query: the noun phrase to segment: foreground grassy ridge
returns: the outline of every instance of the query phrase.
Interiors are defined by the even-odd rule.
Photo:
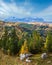
[[[18,56],[11,56],[3,54],[0,50],[0,65],[52,65],[52,61],[52,57],[46,58],[48,59],[43,60],[40,58],[41,54],[37,54],[30,58],[31,60],[32,58],[32,62],[30,63],[26,63],[24,59],[24,61],[20,61],[20,60]],[[50,63],[46,63],[49,61],[51,61]],[[52,55],[52,54],[51,53],[51,55]]]

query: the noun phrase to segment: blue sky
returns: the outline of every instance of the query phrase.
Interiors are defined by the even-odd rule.
[[[0,0],[0,19],[3,19],[4,21],[4,19],[12,16],[20,18],[27,17],[33,17],[31,18],[36,17],[42,18],[46,21],[52,21],[52,0]]]

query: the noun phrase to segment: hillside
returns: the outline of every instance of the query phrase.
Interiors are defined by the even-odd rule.
[[[1,33],[5,31],[3,31],[5,27],[15,27],[17,32],[17,30],[20,30],[22,32],[23,31],[32,33],[31,32],[34,30],[36,30],[42,34],[42,32],[47,32],[45,31],[52,30],[52,24],[45,23],[37,22],[32,22],[28,23],[27,22],[25,23],[24,23],[20,22],[22,23],[18,22],[4,22],[0,21],[0,34],[3,34]],[[44,34],[45,33],[43,33],[43,34]]]
[[[4,52],[0,51],[0,65],[52,65],[52,56],[47,58],[48,59],[43,60],[40,58],[41,54],[35,54],[32,58],[31,56],[32,62],[28,63],[25,62],[25,59],[24,61],[20,61],[19,56],[9,56],[2,53]],[[47,62],[51,61],[50,62],[50,63]],[[50,53],[49,55],[51,55]]]
[[[0,64],[3,65],[3,64],[6,65],[52,65],[52,52],[51,54],[52,50],[52,25],[47,23],[43,23],[39,22],[40,23],[36,22],[32,22],[30,23],[24,22],[26,23],[21,22],[23,23],[15,22],[6,22],[0,21]],[[20,59],[20,54],[27,54],[25,53],[30,53],[34,56],[28,58],[32,60],[33,61],[29,63],[25,62],[25,58],[22,62]],[[49,53],[48,54],[48,56],[45,60],[41,58],[41,54],[45,52]],[[51,44],[46,46],[48,46],[48,50],[47,47],[44,46],[48,43],[49,44]],[[50,32],[49,34],[47,33]]]
[[[4,22],[0,21],[0,33],[1,35],[3,31],[6,26],[8,27],[12,27],[12,26],[16,27],[17,30],[25,31],[29,32],[33,30],[37,30],[41,31],[42,30],[47,31],[52,29],[52,24],[43,23],[39,22],[40,23],[36,22],[26,23],[12,22]]]

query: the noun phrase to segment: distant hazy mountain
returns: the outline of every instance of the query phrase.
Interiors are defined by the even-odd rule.
[[[16,21],[21,22],[34,22],[35,21],[40,22],[44,22],[44,19],[42,18],[34,18],[30,17],[22,18],[13,17],[9,17],[7,18],[3,21],[8,21],[12,22],[10,21],[14,22],[18,22]]]

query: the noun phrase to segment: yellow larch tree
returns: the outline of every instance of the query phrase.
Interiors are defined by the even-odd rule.
[[[21,48],[20,52],[21,54],[25,54],[28,53],[27,41],[25,38],[24,43]]]

